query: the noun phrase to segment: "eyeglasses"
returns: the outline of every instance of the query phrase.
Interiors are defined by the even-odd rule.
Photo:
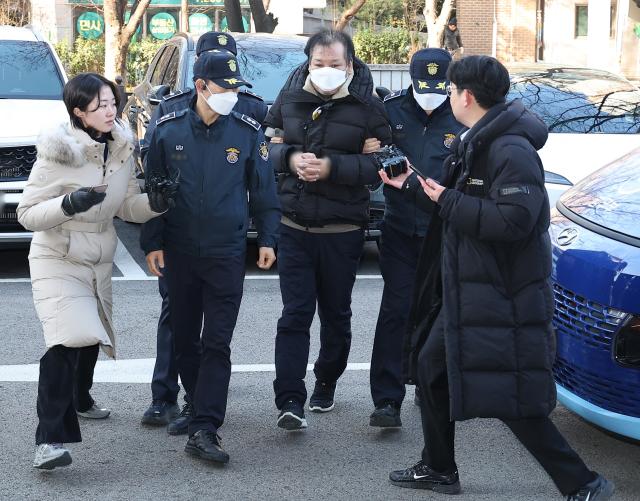
[[[448,97],[451,97],[453,91],[456,90],[464,90],[463,88],[455,87],[455,88],[450,84],[448,84],[445,89]]]

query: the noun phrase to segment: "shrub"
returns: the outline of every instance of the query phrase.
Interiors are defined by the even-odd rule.
[[[368,64],[400,64],[408,62],[411,45],[410,35],[408,31],[404,30],[386,30],[377,32],[368,30],[357,31],[353,39],[358,57]]]

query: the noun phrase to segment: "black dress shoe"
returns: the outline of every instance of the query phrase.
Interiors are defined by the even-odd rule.
[[[401,427],[402,425],[400,414],[400,406],[394,402],[388,402],[378,405],[370,417],[370,426],[387,428],[392,427]]]
[[[185,452],[193,456],[213,462],[225,464],[229,462],[229,456],[222,447],[220,437],[215,433],[209,430],[200,430],[189,437],[188,441],[185,447]]]
[[[158,426],[166,426],[172,420],[178,416],[180,412],[179,406],[174,402],[169,402],[161,400],[153,400],[152,405],[144,412],[141,423],[145,425]]]
[[[183,435],[188,433],[188,428],[193,418],[194,413],[194,409],[192,403],[185,403],[178,417],[169,423],[167,427],[167,433],[171,435]]]
[[[435,471],[421,461],[413,466],[404,470],[399,470],[391,472],[389,476],[390,482],[394,485],[400,487],[418,489],[425,489],[440,493],[449,494],[458,494],[461,489],[457,470],[449,474],[442,474]]]

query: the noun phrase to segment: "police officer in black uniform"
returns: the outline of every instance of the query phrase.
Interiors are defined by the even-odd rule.
[[[175,111],[180,111],[188,107],[196,92],[192,87],[185,89],[179,90],[164,97],[154,110],[143,140],[140,145],[142,159],[146,154],[148,142],[159,118]],[[196,46],[196,57],[199,57],[202,53],[210,51],[227,51],[237,56],[237,47],[235,39],[227,33],[211,31],[199,36]],[[241,89],[238,94],[238,102],[234,109],[238,112],[249,116],[262,123],[268,111],[268,107],[261,97],[247,89]]]
[[[171,307],[170,319],[178,372],[195,411],[188,421],[189,439],[185,448],[186,453],[214,462],[226,463],[230,456],[222,449],[217,431],[224,421],[231,368],[230,344],[242,296],[245,268],[246,238],[249,216],[253,217],[258,231],[259,267],[268,270],[274,262],[281,213],[267,144],[259,122],[232,110],[237,98],[237,88],[247,84],[239,73],[237,59],[231,53],[209,52],[200,56],[194,65],[195,96],[189,109],[168,114],[160,119],[150,141],[146,162],[147,188],[153,191],[159,179],[179,181],[174,207],[168,210],[152,240],[161,244],[146,256],[152,274],[166,276]]]
[[[180,410],[176,402],[179,391],[178,376],[173,349],[173,342],[169,320],[169,301],[166,282],[161,276],[158,281],[162,304],[157,333],[157,354],[151,386],[152,394],[152,404],[143,414],[142,423],[148,425],[165,426],[179,414]],[[145,138],[141,143],[141,155],[143,162],[148,150],[147,146],[159,118],[173,112],[178,112],[189,107],[196,95],[195,89],[189,88],[164,97],[155,110],[146,131]],[[226,51],[235,55],[237,52],[236,43],[233,37],[226,33],[210,31],[200,36],[196,46],[197,57],[209,51]],[[268,109],[262,98],[247,90],[241,89],[238,94],[238,101],[233,110],[255,119],[261,123],[264,119]],[[150,235],[158,234],[154,228],[162,222],[154,220],[151,224],[143,225],[141,236],[141,246],[146,255],[159,245],[150,239]],[[185,419],[174,422],[169,431],[173,434],[186,433],[186,424],[192,412],[192,406],[187,402],[183,410]]]
[[[432,208],[424,205],[424,197],[419,196],[419,184],[415,173],[410,169],[406,174],[389,179],[382,171],[381,176],[385,182],[384,191],[386,207],[382,225],[379,261],[385,284],[375,334],[370,373],[371,394],[376,408],[370,418],[370,425],[378,427],[401,427],[400,410],[405,394],[401,363],[403,340],[408,317],[419,252],[426,234]],[[411,87],[385,96],[384,105],[390,121],[394,144],[400,147],[416,170],[424,176],[437,179],[441,176],[443,160],[449,155],[449,148],[455,136],[462,127],[454,117],[446,93],[446,72],[452,57],[443,49],[424,49],[415,53],[410,63]]]

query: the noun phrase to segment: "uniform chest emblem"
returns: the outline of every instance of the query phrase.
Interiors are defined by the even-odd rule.
[[[234,164],[238,162],[239,158],[240,150],[236,148],[232,147],[230,147],[225,150],[227,154],[226,158],[227,160],[230,164]]]
[[[444,135],[444,139],[443,143],[446,148],[450,148],[456,136],[457,135],[450,133],[448,133]]]
[[[269,152],[267,144],[265,141],[264,141],[260,143],[259,148],[259,154],[262,159],[262,160],[267,161],[269,157]]]
[[[402,130],[404,126],[403,124],[396,124],[395,127],[396,130]]]
[[[472,186],[482,186],[485,184],[484,183],[483,179],[469,178],[468,177],[467,184],[467,185]]]
[[[184,146],[179,144],[175,146],[175,150],[178,151],[183,151],[184,147]]]

